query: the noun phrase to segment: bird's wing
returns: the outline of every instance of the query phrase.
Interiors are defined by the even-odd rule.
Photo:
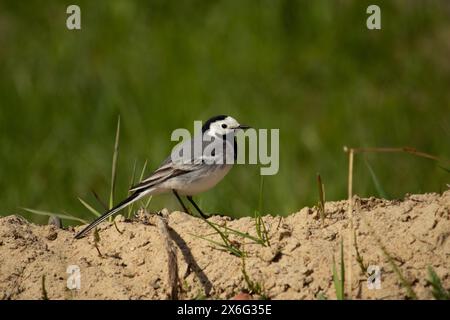
[[[218,163],[218,159],[224,161],[226,152],[225,143],[229,144],[229,148],[233,151],[233,146],[225,140],[217,139],[213,141],[216,147],[212,155],[204,154],[205,148],[210,145],[211,142],[203,140],[203,135],[198,135],[190,139],[178,144],[173,150],[170,156],[165,159],[158,169],[153,172],[150,176],[131,188],[130,191],[141,191],[148,188],[153,187],[171,178],[201,169],[206,165]],[[187,155],[183,152],[191,150]],[[236,157],[236,152],[234,152],[234,156]]]
[[[193,150],[194,143],[193,142],[197,137],[186,141],[176,146],[172,152],[171,156],[167,157],[162,163],[159,168],[154,171],[150,176],[130,188],[130,191],[140,191],[154,186],[174,177],[197,170],[204,165],[205,161],[209,161],[209,158],[202,155],[195,156]],[[183,149],[187,147],[191,148],[191,154],[190,161],[184,161],[189,159],[183,159]]]
[[[135,192],[133,191],[138,191],[152,187],[165,181],[171,178],[181,175],[192,170],[179,169],[174,166],[172,162],[167,163],[161,166],[156,170],[147,178],[143,180],[139,183],[131,187],[129,191]]]

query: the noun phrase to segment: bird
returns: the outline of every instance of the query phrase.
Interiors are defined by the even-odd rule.
[[[211,189],[227,175],[233,165],[233,160],[237,159],[237,151],[236,134],[238,130],[247,130],[250,126],[241,124],[231,116],[225,115],[218,115],[209,119],[203,124],[201,133],[175,146],[171,153],[151,175],[130,188],[130,195],[125,199],[99,217],[75,235],[75,239],[80,239],[106,219],[125,208],[132,203],[146,196],[172,192],[185,212],[190,213],[180,197],[185,196],[194,207],[201,217],[206,219],[207,217],[191,197]],[[201,149],[195,148],[200,145]]]

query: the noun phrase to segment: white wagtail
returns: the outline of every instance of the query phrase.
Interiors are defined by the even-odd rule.
[[[171,154],[150,176],[131,188],[132,194],[127,198],[95,220],[74,237],[81,238],[90,231],[110,216],[118,212],[143,197],[162,193],[173,192],[185,212],[189,212],[181,199],[180,195],[186,196],[189,201],[203,218],[207,218],[192,198],[192,196],[208,190],[216,185],[228,173],[237,157],[237,146],[235,136],[237,130],[250,128],[248,126],[239,124],[234,118],[224,115],[218,115],[206,121],[202,127],[202,133],[178,145]],[[200,153],[195,152],[196,145],[200,145]],[[185,152],[187,149],[194,152]],[[209,154],[204,152],[209,149]]]

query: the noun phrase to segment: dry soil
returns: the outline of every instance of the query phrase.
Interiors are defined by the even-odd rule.
[[[442,194],[407,195],[403,200],[391,201],[373,198],[365,199],[355,198],[354,227],[358,249],[364,266],[371,265],[379,266],[381,273],[381,288],[368,290],[367,275],[356,260],[355,246],[349,247],[350,228],[347,201],[327,202],[325,207],[326,217],[323,224],[316,208],[305,208],[285,218],[264,216],[270,238],[270,248],[238,236],[230,236],[237,247],[246,252],[245,267],[250,281],[261,286],[261,294],[271,299],[301,299],[336,298],[332,275],[333,255],[339,267],[339,246],[343,237],[347,280],[351,278],[351,294],[346,283],[346,294],[353,299],[407,299],[408,294],[393,266],[394,262],[419,299],[433,299],[428,281],[427,267],[432,266],[441,279],[445,288],[450,289],[450,190]],[[78,241],[72,237],[81,227],[61,229],[51,225],[45,226],[35,225],[16,215],[0,218],[0,299],[166,299],[171,295],[168,280],[168,257],[164,243],[165,239],[158,226],[157,216],[142,213],[130,222],[118,215],[115,220],[121,233],[108,221],[99,227],[100,240],[96,248],[93,234]],[[205,221],[181,212],[173,212],[166,216],[171,237],[174,241],[178,268],[180,299],[206,298],[211,299],[230,299],[237,296],[258,298],[257,294],[241,295],[250,287],[243,277],[243,259],[219,249],[217,245],[196,236],[207,236],[219,242],[219,238]],[[248,217],[235,220],[214,215],[209,221],[255,235],[255,220]],[[67,289],[69,265],[78,265],[80,272],[80,289]],[[382,247],[393,258],[390,263]]]

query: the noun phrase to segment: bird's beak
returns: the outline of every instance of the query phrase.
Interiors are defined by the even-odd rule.
[[[238,129],[242,129],[243,130],[251,128],[250,126],[241,124],[237,127],[235,128]]]

